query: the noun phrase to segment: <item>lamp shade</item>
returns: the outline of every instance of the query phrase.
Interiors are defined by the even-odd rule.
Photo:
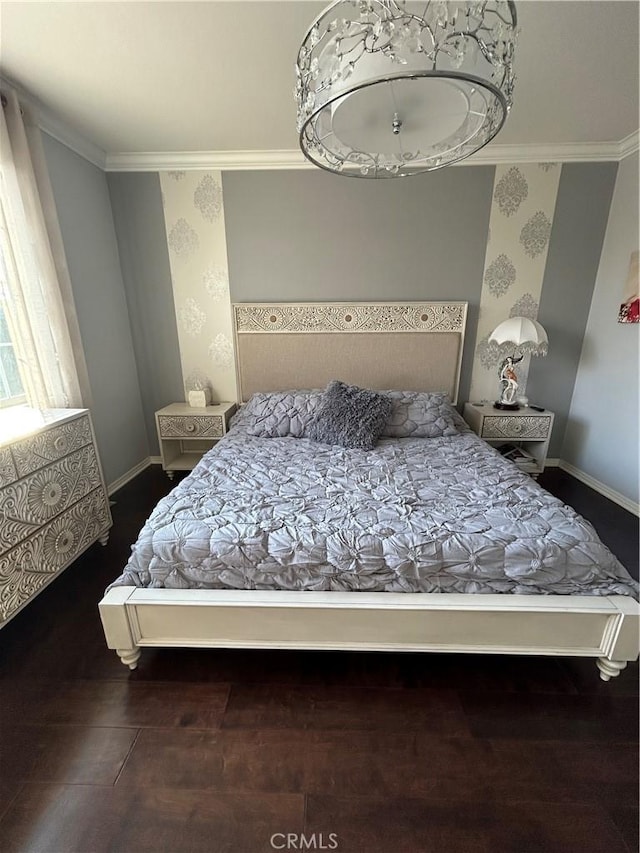
[[[542,325],[535,320],[525,317],[511,317],[498,325],[489,337],[489,342],[494,342],[500,345],[505,344],[512,344],[517,347],[522,347],[526,345],[527,350],[535,354],[546,355],[548,348],[548,336]]]

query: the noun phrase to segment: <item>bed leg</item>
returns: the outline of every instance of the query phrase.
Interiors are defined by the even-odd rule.
[[[116,652],[124,665],[129,667],[132,670],[136,669],[138,660],[140,658],[141,652],[140,648],[135,647],[131,649],[116,649]]]
[[[608,681],[612,678],[617,677],[620,673],[627,665],[627,661],[612,660],[602,657],[597,659],[596,664],[600,672],[600,678],[604,681]]]

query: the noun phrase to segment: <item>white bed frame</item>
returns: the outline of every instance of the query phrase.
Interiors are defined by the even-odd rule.
[[[603,681],[616,676],[639,652],[640,606],[628,596],[591,597],[587,596],[493,595],[146,589],[116,586],[105,595],[99,607],[108,647],[115,650],[124,664],[135,669],[143,647],[169,647],[448,652],[594,657]],[[234,305],[236,357],[240,395],[244,401],[256,390],[272,391],[298,387],[323,387],[331,377],[379,389],[445,390],[457,401],[466,319],[466,303],[434,303]]]

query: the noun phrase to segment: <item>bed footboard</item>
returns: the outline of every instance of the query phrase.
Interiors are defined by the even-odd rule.
[[[142,589],[119,586],[107,592],[99,607],[108,647],[116,650],[124,664],[134,670],[142,647],[258,648],[444,652],[595,657],[601,678],[606,681],[615,676],[639,653],[640,606],[630,597],[548,596],[318,592]]]

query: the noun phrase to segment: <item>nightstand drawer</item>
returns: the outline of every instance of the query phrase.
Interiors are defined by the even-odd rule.
[[[482,423],[481,437],[488,439],[538,439],[543,440],[547,439],[550,433],[552,421],[552,416],[484,416]]]
[[[158,420],[159,434],[161,438],[221,438],[224,434],[225,430],[224,415],[208,415],[204,416],[196,415],[181,416],[159,415]]]

